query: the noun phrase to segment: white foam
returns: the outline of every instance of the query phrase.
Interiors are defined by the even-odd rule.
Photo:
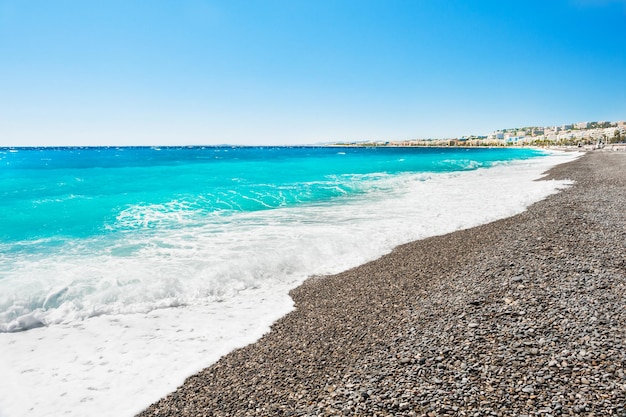
[[[215,222],[153,234],[130,234],[113,248],[84,256],[78,247],[74,253],[61,253],[42,259],[26,260],[1,281],[6,285],[25,285],[12,293],[14,298],[33,291],[33,286],[41,285],[38,274],[47,274],[51,279],[38,300],[30,300],[35,307],[40,303],[47,308],[24,309],[23,320],[31,320],[28,327],[36,327],[38,322],[50,325],[19,333],[0,333],[0,416],[132,416],[182,383],[184,378],[216,361],[223,354],[258,339],[274,321],[294,308],[287,292],[310,275],[337,272],[375,258],[408,241],[458,230],[513,215],[568,184],[562,181],[533,181],[552,165],[573,159],[577,154],[554,154],[548,157],[456,174],[408,175],[377,185],[378,189],[342,205],[322,204],[237,215],[236,221]],[[142,218],[140,214],[132,213],[132,218]]]

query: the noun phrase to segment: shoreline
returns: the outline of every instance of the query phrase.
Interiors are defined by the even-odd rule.
[[[272,330],[255,343],[229,353],[212,366],[187,379],[185,384],[138,415],[142,416],[195,415],[473,415],[477,412],[499,415],[564,415],[573,414],[623,415],[626,411],[626,293],[626,232],[618,226],[626,221],[622,208],[626,205],[626,158],[617,153],[591,152],[576,160],[551,169],[543,179],[574,179],[576,184],[529,207],[519,215],[469,229],[405,244],[379,259],[333,276],[310,278],[290,293],[297,308],[273,324]]]
[[[81,274],[104,278],[114,276],[141,278],[148,270],[155,274],[154,285],[169,276],[167,287],[180,294],[190,288],[209,288],[228,289],[232,281],[224,280],[235,275],[245,283],[259,284],[220,300],[193,302],[174,308],[160,308],[129,314],[104,314],[84,320],[73,320],[18,333],[0,333],[6,360],[0,359],[0,368],[7,377],[0,384],[0,414],[46,416],[56,411],[77,416],[89,415],[126,416],[134,415],[173,391],[188,377],[217,362],[223,355],[254,342],[271,330],[270,326],[294,308],[289,292],[310,276],[335,274],[368,262],[392,251],[397,245],[482,224],[521,212],[529,205],[566,186],[568,181],[536,181],[549,167],[577,158],[578,154],[555,153],[541,157],[515,160],[492,167],[440,174],[412,174],[386,177],[371,194],[338,200],[336,204],[314,204],[233,217],[235,228],[225,227],[225,233],[207,234],[203,228],[189,230],[192,234],[160,233],[162,241],[174,244],[173,249],[161,249],[158,243],[139,234],[133,240],[149,244],[137,256],[119,257],[114,254],[92,257],[87,244],[84,259],[52,255],[42,264],[25,262],[26,271],[47,273],[58,269],[60,277]],[[70,289],[78,296],[79,283],[72,283]],[[369,190],[369,181],[359,181],[359,186]],[[458,207],[462,207],[462,215],[451,217]],[[124,241],[108,241],[114,249]],[[26,398],[29,391],[38,391],[37,397]],[[130,295],[142,286],[128,286]],[[153,213],[148,206],[137,213]]]

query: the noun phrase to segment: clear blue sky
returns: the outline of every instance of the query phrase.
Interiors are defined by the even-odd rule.
[[[0,0],[0,146],[95,145],[295,144],[347,140],[381,140],[485,134],[497,128],[589,121],[626,119],[626,0],[447,0],[309,0],[238,0],[122,1]]]

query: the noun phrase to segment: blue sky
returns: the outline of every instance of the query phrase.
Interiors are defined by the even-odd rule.
[[[108,1],[0,0],[0,146],[108,145],[295,144],[350,140],[390,140],[484,134],[500,128],[588,121],[626,119],[626,0],[490,0],[376,0],[270,0]]]

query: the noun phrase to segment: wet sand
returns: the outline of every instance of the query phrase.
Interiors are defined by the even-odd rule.
[[[212,366],[187,379],[183,386],[148,408],[139,416],[424,416],[487,416],[626,415],[626,154],[595,151],[550,170],[546,178],[575,180],[575,185],[530,207],[522,214],[471,229],[406,244],[380,259],[333,276],[313,277],[291,292],[297,308],[272,326],[272,330],[256,343],[230,353]],[[448,216],[463,216],[462,207]]]

